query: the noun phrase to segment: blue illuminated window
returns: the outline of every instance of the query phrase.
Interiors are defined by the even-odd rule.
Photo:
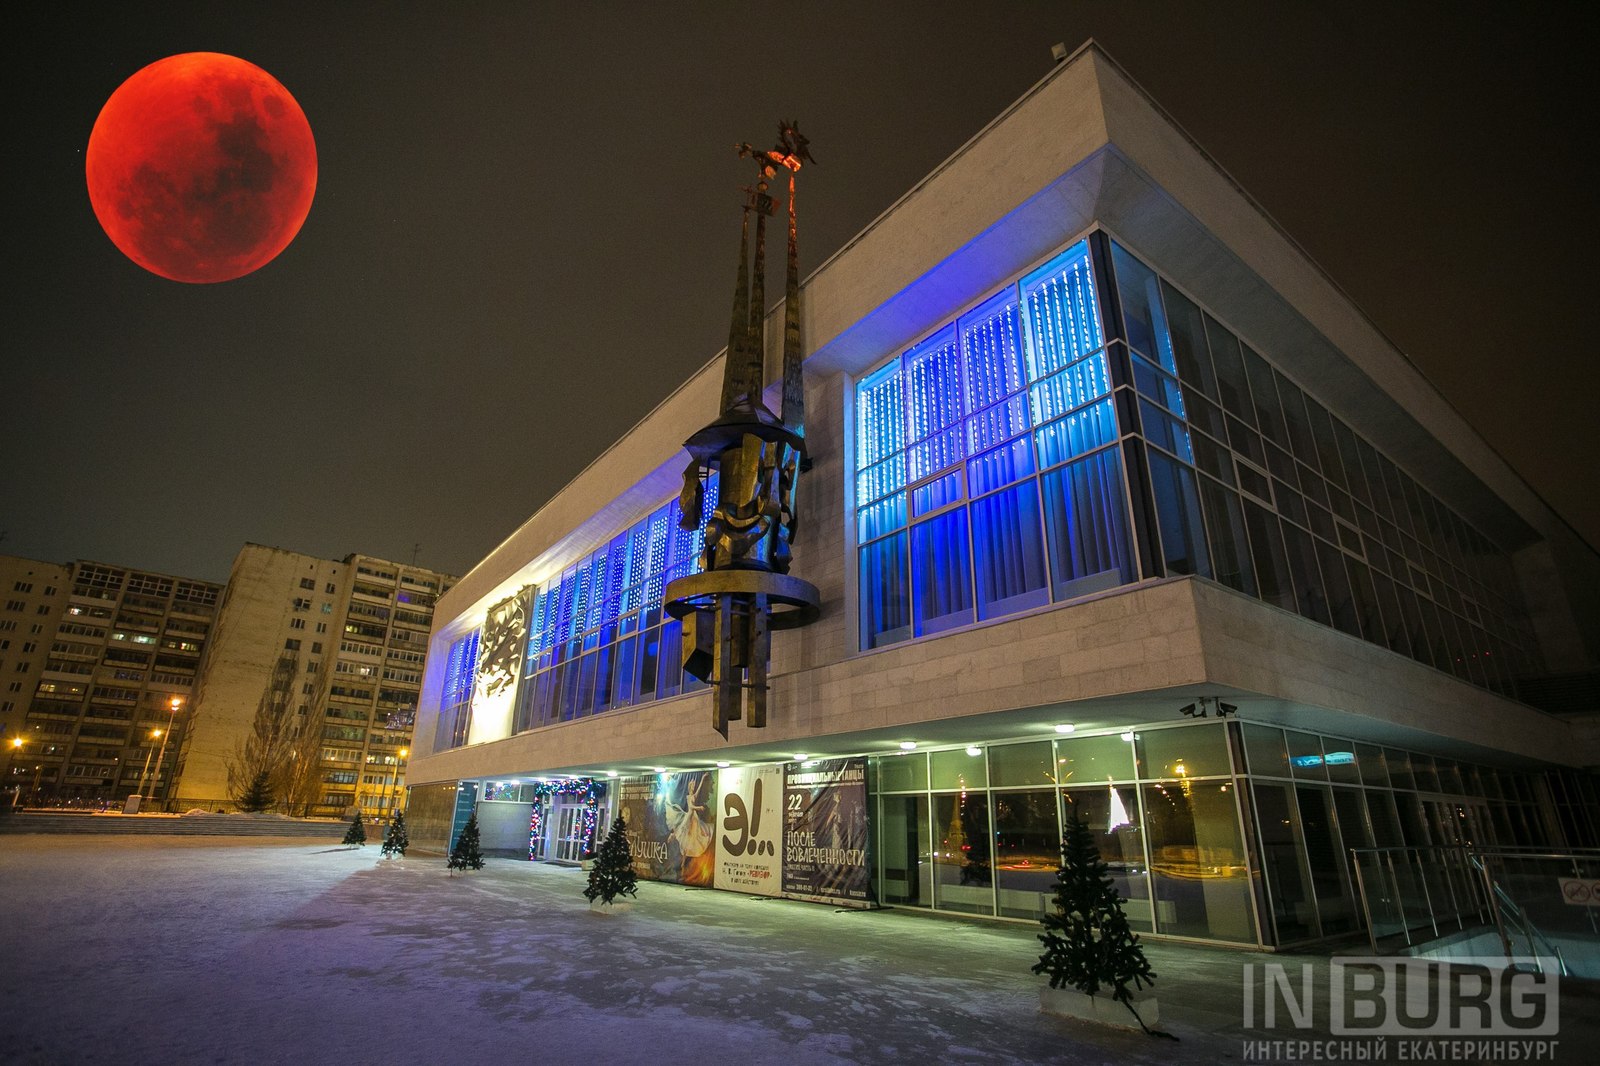
[[[1041,473],[1110,447],[1118,438],[1097,293],[1087,242],[1078,243],[933,333],[856,384],[855,481],[862,647],[869,648],[1035,607],[1076,594],[1079,569],[1101,557],[1074,563],[1073,576],[1053,584]],[[1081,492],[1082,521],[1118,542],[1101,572],[1112,585],[1129,579],[1124,500]],[[1120,472],[1115,452],[1107,461]]]
[[[693,531],[680,528],[681,508],[674,498],[539,589],[532,615],[526,677],[514,725],[516,731],[599,713],[612,708],[661,698],[700,686],[681,672],[679,623],[664,617],[661,604],[666,582],[700,570],[704,523],[715,503],[716,482],[713,477],[706,489],[699,524]]]
[[[440,701],[440,713],[436,729],[434,751],[457,747],[465,744],[470,725],[470,706],[473,690],[481,631],[476,629],[452,643],[448,652]]]

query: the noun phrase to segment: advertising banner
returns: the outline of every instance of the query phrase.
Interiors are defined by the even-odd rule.
[[[780,848],[783,828],[781,808],[784,786],[782,766],[764,766],[721,770],[718,777],[718,810],[720,825],[714,888],[768,896],[780,896],[782,889]]]
[[[617,812],[626,819],[626,832],[633,858],[635,874],[641,878],[707,887],[713,887],[716,865],[715,814],[713,808],[716,798],[716,771],[677,772],[619,779]]]
[[[784,815],[783,895],[795,899],[863,907],[874,906],[868,851],[868,817],[865,758],[822,760],[803,765],[790,764],[785,768]]]

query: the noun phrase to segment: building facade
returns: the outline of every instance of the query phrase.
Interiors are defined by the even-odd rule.
[[[359,810],[373,818],[386,815],[401,794],[435,603],[453,577],[356,553],[336,561],[249,543],[236,556],[196,696],[194,726],[177,792],[185,806],[231,807],[229,768],[241,766],[240,756],[258,722],[280,739],[281,749],[270,761],[288,766],[279,775],[280,798],[300,814],[344,816]],[[302,772],[293,765],[301,759],[313,768]]]
[[[616,811],[627,815],[642,875],[742,891],[1028,919],[1044,913],[1064,818],[1094,826],[1137,927],[1155,935],[1272,946],[1347,934],[1360,926],[1351,848],[1473,843],[1553,848],[1596,845],[1592,686],[1600,661],[1600,562],[1273,222],[1094,45],[1066,61],[807,279],[804,290],[809,451],[793,573],[820,589],[823,616],[811,627],[773,635],[769,725],[716,734],[705,687],[684,673],[681,626],[661,610],[664,584],[697,570],[703,533],[678,510],[683,441],[716,411],[722,359],[710,362],[459,582],[436,612],[411,773],[413,840],[443,847],[475,808],[488,847],[533,858],[575,858]]]
[[[36,671],[7,682],[6,703],[21,697],[26,710],[12,741],[20,738],[8,770],[18,801],[92,804],[118,802],[137,792],[167,804],[187,737],[194,681],[211,630],[222,585],[84,560],[61,566],[7,559],[14,597],[24,603],[27,584],[39,602],[0,617],[16,626],[0,636],[34,646]]]

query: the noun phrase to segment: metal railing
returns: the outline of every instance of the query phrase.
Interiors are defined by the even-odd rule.
[[[1600,907],[1569,905],[1555,889],[1562,877],[1595,879],[1600,873],[1600,849],[1553,852],[1519,848],[1472,848],[1464,846],[1356,848],[1350,852],[1361,909],[1374,956],[1407,949],[1457,933],[1492,931],[1508,958],[1554,959],[1563,977],[1573,973],[1572,954],[1600,956]]]

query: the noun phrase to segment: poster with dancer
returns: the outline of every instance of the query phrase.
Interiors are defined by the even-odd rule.
[[[781,895],[781,869],[783,770],[778,766],[724,769],[719,772],[717,811],[719,830],[714,888],[773,897]]]
[[[715,816],[713,808],[716,798],[716,771],[678,772],[621,779],[618,791],[618,811],[626,820],[626,833],[634,860],[634,872],[641,878],[707,887],[713,886],[716,865]]]
[[[865,758],[818,760],[803,765],[789,764],[785,772],[784,797],[785,822],[783,868],[783,895],[790,898],[849,906],[870,907],[875,905],[868,853],[868,818]]]

